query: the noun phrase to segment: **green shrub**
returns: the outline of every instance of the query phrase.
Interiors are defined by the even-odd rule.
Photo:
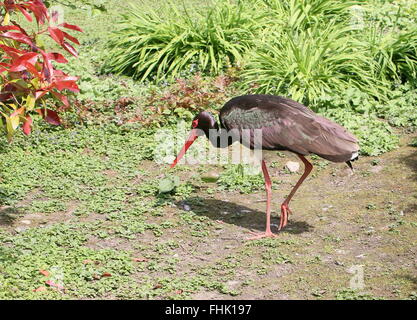
[[[378,76],[382,78],[397,82],[415,81],[417,72],[417,4],[413,1],[379,1],[374,0],[365,2],[361,6],[363,17],[364,29],[359,31],[357,36],[363,39],[368,46],[365,48],[375,60],[379,67]]]
[[[405,0],[406,1],[378,0],[369,0],[365,1],[362,1],[361,5],[365,20],[369,22],[370,25],[377,23],[384,29],[391,29],[396,28],[399,30],[405,30],[412,26],[417,24],[417,2]]]
[[[417,128],[417,114],[416,110],[417,102],[417,92],[411,85],[408,84],[401,86],[396,89],[391,91],[389,100],[383,104],[379,104],[375,105],[375,111],[378,116],[387,120],[392,126],[401,127],[408,127]]]
[[[342,109],[349,110],[353,113],[363,114],[367,115],[371,114],[380,118],[387,120],[390,125],[397,127],[417,127],[417,114],[415,110],[417,102],[417,93],[410,84],[405,84],[392,89],[388,93],[386,99],[379,101],[357,88],[349,88],[343,91],[319,97],[315,103],[308,106],[315,111],[326,112],[326,110],[335,109]]]
[[[403,31],[394,30],[388,31],[382,29],[380,25],[377,24],[368,30],[366,42],[367,46],[366,50],[370,52],[378,67],[378,75],[381,79],[399,82],[405,82],[410,81],[415,83],[417,75],[417,27],[413,27],[411,30]]]
[[[314,103],[309,105],[310,108],[316,111],[320,111],[331,109],[346,109],[362,114],[369,113],[373,113],[375,109],[375,105],[378,101],[365,92],[355,87],[350,87],[344,90],[321,96]]]
[[[392,82],[401,83],[409,82],[415,84],[417,73],[417,38],[416,19],[417,7],[389,3],[385,3],[381,9],[367,3],[355,1],[321,0],[317,1],[305,0],[287,0],[283,1],[273,0],[263,0],[270,11],[267,18],[269,27],[265,28],[263,35],[253,46],[254,50],[248,53],[245,67],[242,74],[245,87],[260,93],[267,93],[285,95],[306,103],[313,103],[319,96],[342,91],[350,87],[359,88],[365,94],[385,99]],[[358,10],[359,24],[355,25],[355,15],[354,10]],[[407,17],[411,13],[412,18]]]
[[[361,45],[358,40],[352,37],[349,29],[333,22],[324,29],[322,26],[317,25],[304,31],[296,31],[288,32],[272,31],[266,34],[265,38],[258,43],[257,49],[248,54],[248,61],[242,74],[244,86],[254,86],[255,92],[284,95],[305,103],[314,102],[318,97],[335,92],[340,92],[347,88],[352,86],[360,88],[369,94],[378,96],[383,89],[383,85],[372,77],[375,66],[371,58],[363,51],[356,49]]]
[[[262,0],[266,7],[265,10],[269,12],[270,23],[277,25],[281,28],[292,30],[305,30],[318,23],[327,24],[332,21],[342,22],[350,19],[350,7],[358,3],[358,1],[325,0]]]
[[[159,81],[167,79],[172,79],[185,72],[206,71],[216,75],[226,66],[237,63],[242,59],[242,54],[248,47],[255,31],[259,26],[253,5],[248,2],[227,0],[228,1],[214,1],[212,5],[206,7],[201,5],[181,10],[178,5],[171,1],[157,9],[151,8],[144,8],[133,4],[131,12],[124,15],[121,24],[121,29],[115,32],[110,43],[110,54],[104,70],[117,73],[123,73],[142,80],[149,79]]]

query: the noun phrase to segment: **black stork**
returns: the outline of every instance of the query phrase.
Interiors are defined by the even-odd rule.
[[[249,131],[249,139],[246,139],[246,143],[240,138],[239,142],[252,149],[287,151],[295,153],[305,165],[304,172],[281,206],[281,213],[279,230],[286,226],[288,221],[288,214],[292,213],[289,207],[289,203],[297,190],[313,169],[313,165],[304,157],[312,153],[333,162],[346,162],[352,170],[351,161],[356,160],[358,156],[359,146],[356,137],[349,132],[342,126],[316,114],[304,105],[285,97],[270,95],[244,95],[233,98],[224,105],[219,114],[220,125],[216,121],[211,113],[204,111],[199,113],[192,122],[192,129],[183,147],[172,164],[171,168],[175,166],[195,140],[200,136],[205,135],[215,147],[226,147],[234,142],[237,138],[228,138],[226,142],[222,144],[219,138],[220,134],[215,136],[209,132],[222,133],[233,130],[243,135],[243,131]],[[256,239],[276,236],[271,231],[270,217],[271,213],[271,181],[264,158],[261,162],[265,182],[267,198],[266,217],[266,232],[259,234],[253,233],[254,237],[249,239]],[[261,132],[259,144],[256,144],[255,129]]]

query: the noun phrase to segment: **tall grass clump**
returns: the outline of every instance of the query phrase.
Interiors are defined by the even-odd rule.
[[[318,23],[326,24],[332,21],[343,22],[351,18],[350,9],[351,7],[358,4],[358,1],[325,0],[263,0],[264,10],[268,11],[271,19],[270,22],[281,27],[293,30],[304,30]]]
[[[375,61],[378,68],[378,77],[384,80],[391,81],[398,83],[403,83],[407,82],[416,83],[417,73],[417,28],[414,24],[409,30],[399,30],[395,28],[389,29],[384,28],[379,24],[371,25],[366,33],[366,38],[367,50]]]
[[[246,63],[242,74],[244,87],[252,87],[255,92],[284,95],[307,104],[314,103],[318,97],[334,92],[342,91],[350,87],[357,87],[376,97],[382,96],[385,89],[384,83],[375,77],[376,64],[373,58],[363,49],[366,45],[363,40],[355,37],[355,28],[350,24],[351,10],[354,1],[322,0],[315,1],[307,0],[296,1],[292,0],[264,0],[272,11],[270,18],[269,28],[263,30],[263,35],[253,50],[246,55]]]
[[[260,17],[253,8],[255,2],[246,1],[216,0],[207,5],[201,4],[191,7],[169,1],[158,9],[134,5],[129,13],[123,16],[122,28],[115,32],[110,43],[110,51],[107,64],[103,70],[118,73],[124,73],[140,80],[154,80],[158,82],[162,80],[172,80],[187,71],[199,71],[217,74],[228,65],[239,63],[242,59],[242,54],[249,46],[255,32],[261,24],[257,23]]]
[[[313,102],[319,97],[333,92],[342,91],[349,87],[359,87],[370,94],[376,96],[383,90],[383,85],[373,78],[373,74],[375,66],[374,61],[363,51],[356,49],[361,46],[355,38],[351,36],[349,28],[341,26],[333,22],[325,29],[317,25],[302,31],[283,32],[273,31],[266,33],[264,39],[260,41],[256,50],[248,54],[248,59],[243,72],[244,85],[254,86],[256,92],[285,95],[295,100],[308,104]]]

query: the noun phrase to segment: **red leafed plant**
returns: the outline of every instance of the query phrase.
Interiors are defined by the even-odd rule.
[[[65,107],[69,107],[69,102],[66,93],[79,91],[77,84],[78,77],[70,76],[55,67],[55,63],[68,63],[67,59],[59,52],[48,52],[40,38],[44,35],[49,36],[61,47],[72,55],[77,57],[77,52],[71,43],[79,44],[78,40],[66,32],[70,30],[82,32],[80,27],[66,23],[57,24],[58,17],[54,14],[49,14],[47,8],[42,0],[7,0],[0,3],[1,20],[0,31],[0,113],[0,126],[5,132],[10,142],[14,133],[21,124],[24,134],[29,135],[33,124],[32,115],[36,113],[49,123],[56,125],[60,125],[60,119],[56,111],[47,107],[48,98],[61,102]],[[14,13],[21,13],[31,23],[35,18],[37,25],[37,31],[29,32],[12,19]]]

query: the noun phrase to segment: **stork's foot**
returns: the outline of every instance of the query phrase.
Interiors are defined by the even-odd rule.
[[[269,232],[268,230],[263,233],[249,232],[254,236],[246,239],[249,240],[255,240],[265,238],[272,238],[277,237],[277,235],[272,233],[269,229]]]
[[[280,230],[286,226],[288,222],[288,215],[292,213],[287,203],[283,202],[281,206],[281,211],[280,224],[278,228],[278,230]]]

